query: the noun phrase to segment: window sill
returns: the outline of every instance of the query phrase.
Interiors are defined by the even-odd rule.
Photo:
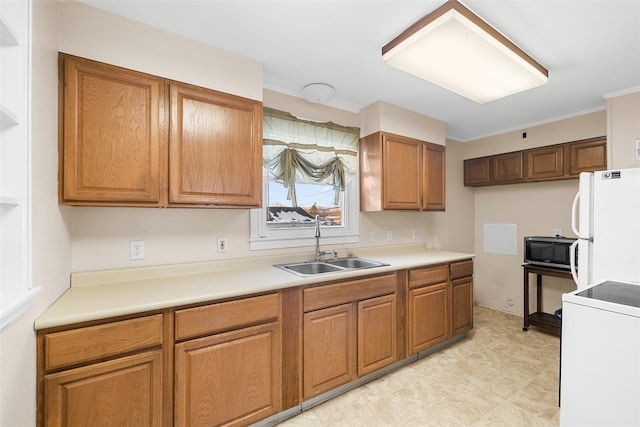
[[[9,306],[0,310],[0,331],[3,330],[27,312],[31,305],[31,299],[41,291],[41,286],[36,288],[32,288],[26,291],[22,297]]]

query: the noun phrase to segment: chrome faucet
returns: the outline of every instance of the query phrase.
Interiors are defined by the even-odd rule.
[[[319,216],[320,215],[316,214],[315,219],[315,234],[314,234],[316,242],[315,245],[315,261],[321,261],[321,258],[323,255],[332,254],[334,258],[337,258],[337,251],[320,251],[320,247],[319,240],[321,236],[320,229]]]

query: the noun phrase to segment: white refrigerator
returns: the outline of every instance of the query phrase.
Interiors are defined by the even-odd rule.
[[[560,426],[640,426],[640,168],[581,173],[578,192],[572,210],[572,226],[577,237],[577,269],[572,259],[572,272],[578,290],[563,295],[561,349],[560,394]]]

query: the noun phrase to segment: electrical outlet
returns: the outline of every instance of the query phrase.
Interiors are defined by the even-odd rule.
[[[635,140],[635,160],[640,161],[640,138],[639,138]]]
[[[376,238],[376,235],[375,231],[370,231],[370,242],[375,242]]]
[[[393,239],[393,234],[392,230],[388,230],[387,233],[387,241],[392,241]]]
[[[554,231],[554,235],[555,237],[559,237],[562,236],[562,230],[559,228],[555,228]]]
[[[416,240],[418,236],[418,232],[417,229],[414,228],[412,231],[412,239],[415,240]]]
[[[144,241],[140,240],[136,241],[130,241],[130,260],[143,260],[144,258]]]
[[[226,253],[227,251],[227,247],[226,238],[222,237],[219,237],[217,240],[217,252],[220,253]]]

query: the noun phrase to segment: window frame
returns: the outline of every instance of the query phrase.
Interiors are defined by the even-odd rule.
[[[311,246],[315,246],[314,229],[314,224],[307,227],[283,228],[268,228],[267,223],[268,195],[268,171],[263,167],[262,184],[262,207],[258,209],[252,209],[250,213],[250,250],[259,250]],[[321,234],[320,243],[324,245],[333,245],[353,243],[359,242],[359,169],[354,176],[346,185],[343,195],[344,199],[343,216],[344,225],[338,226],[321,226]]]

